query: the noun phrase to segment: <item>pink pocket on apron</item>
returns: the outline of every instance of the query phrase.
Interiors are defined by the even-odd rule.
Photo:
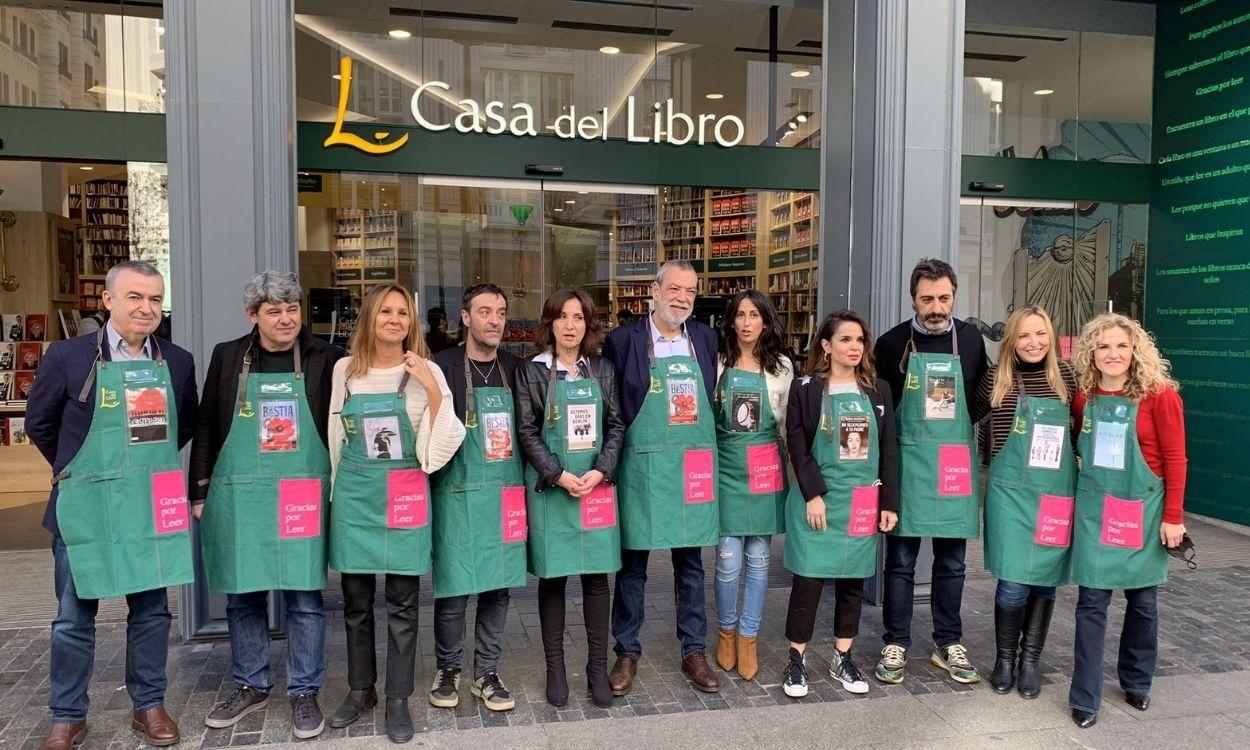
[[[615,490],[613,486],[600,482],[591,492],[581,498],[581,513],[583,530],[593,530],[617,526],[615,499]]]
[[[778,446],[775,442],[764,445],[754,446],[747,446],[747,465],[749,481],[749,493],[754,494],[762,494],[778,492],[782,487],[782,464]]]
[[[880,484],[853,488],[848,529],[848,536],[855,537],[873,536],[878,531],[879,492]]]
[[[527,517],[525,488],[521,486],[515,487],[503,487],[502,492],[501,512],[502,528],[503,543],[524,542],[527,538]]]
[[[715,500],[715,481],[713,469],[713,452],[709,449],[691,449],[684,452],[685,500],[687,504],[711,502]],[[663,481],[664,477],[656,477],[659,481]]]
[[[971,456],[969,446],[965,444],[959,445],[939,445],[938,468],[938,496],[966,496],[972,494]]]
[[[389,470],[387,478],[387,527],[399,529],[424,527],[428,525],[428,481],[426,473],[419,469]]]
[[[152,475],[152,498],[155,530],[158,535],[189,531],[189,518],[186,483],[183,471],[179,470],[157,472]]]
[[[1070,547],[1071,533],[1074,511],[1074,497],[1068,497],[1044,494],[1040,496],[1036,522],[1034,543],[1045,546]]]
[[[1105,495],[1104,502],[1101,542],[1103,545],[1140,550],[1143,546],[1144,505],[1141,501],[1127,500]]]
[[[283,539],[317,537],[321,535],[321,515],[322,483],[320,479],[305,478],[303,479],[280,479],[278,487],[279,507],[279,538]]]

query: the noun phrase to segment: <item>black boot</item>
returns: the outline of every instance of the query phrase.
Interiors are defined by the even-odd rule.
[[[583,575],[583,608],[587,639],[588,659],[586,669],[588,687],[594,705],[603,708],[611,707],[613,700],[606,663],[607,657],[610,609],[610,597],[606,575]]]
[[[386,703],[386,715],[385,719],[387,735],[392,742],[399,743],[405,743],[412,739],[414,732],[407,699],[388,699]]]
[[[361,690],[350,690],[343,702],[330,718],[329,723],[332,728],[339,728],[349,726],[358,720],[361,714],[372,709],[377,704],[377,695],[374,687]]]
[[[567,578],[539,579],[539,605],[540,627],[546,663],[546,697],[549,704],[558,707],[564,707],[568,700],[568,686],[564,655],[565,598],[564,591]]]
[[[1007,608],[995,603],[995,626],[996,654],[995,666],[990,678],[991,687],[996,693],[1003,694],[1009,693],[1014,685],[1015,677],[1014,673],[1022,626],[1025,618],[1026,606]]]
[[[1020,667],[1017,688],[1021,696],[1029,699],[1036,698],[1040,692],[1040,675],[1038,667],[1049,629],[1055,603],[1055,598],[1043,599],[1031,596],[1028,602],[1020,651]]]

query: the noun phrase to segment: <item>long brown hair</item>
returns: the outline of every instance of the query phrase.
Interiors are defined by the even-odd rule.
[[[588,357],[597,354],[602,336],[602,326],[596,315],[594,302],[584,290],[566,288],[557,291],[545,301],[536,333],[535,344],[536,353],[551,352],[554,358],[556,351],[556,339],[553,333],[553,324],[562,314],[564,305],[571,300],[577,300],[581,306],[586,325],[585,333],[579,347],[579,357]]]
[[[1047,381],[1061,401],[1065,404],[1069,402],[1069,392],[1060,372],[1059,361],[1058,342],[1050,316],[1044,308],[1035,304],[1029,304],[1015,310],[1007,320],[998,359],[990,402],[994,408],[1001,407],[1007,395],[1015,385],[1015,377],[1018,366],[1015,343],[1022,330],[1025,319],[1031,316],[1036,316],[1042,319],[1044,329],[1050,340],[1050,346],[1044,361],[1044,367]],[[1022,397],[1026,394],[1017,394]]]
[[[843,309],[831,313],[825,318],[815,335],[806,366],[807,374],[819,377],[827,377],[831,370],[831,363],[819,342],[832,340],[843,323],[855,323],[861,327],[864,338],[864,354],[855,369],[856,379],[860,386],[866,389],[875,389],[876,385],[875,358],[872,347],[873,341],[870,329],[865,319],[857,313],[849,309]]]
[[[358,378],[365,375],[377,356],[377,344],[375,330],[375,324],[377,316],[387,295],[393,292],[402,294],[409,311],[410,328],[403,344],[405,351],[412,351],[424,359],[430,356],[417,315],[413,294],[406,287],[396,284],[382,284],[372,287],[364,297],[351,344],[351,357],[346,369],[346,378]]]

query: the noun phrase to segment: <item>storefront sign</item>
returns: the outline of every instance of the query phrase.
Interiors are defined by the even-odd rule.
[[[618,263],[616,268],[618,277],[638,276],[654,276],[657,270],[655,262],[643,262],[639,263]]]
[[[708,270],[712,272],[735,271],[747,271],[755,269],[755,258],[752,256],[748,257],[720,258],[713,258],[708,261]]]
[[[769,260],[769,268],[772,269],[783,267],[790,264],[790,251],[783,251],[770,255]]]
[[[434,97],[450,104],[450,85],[440,81],[429,81],[415,88],[410,104],[411,114],[422,129],[438,132],[454,128],[459,133],[510,134],[516,136],[538,136],[541,128],[531,104],[523,102],[509,106],[500,101],[490,101],[484,105],[471,98],[460,99],[454,104],[461,111],[450,121],[431,121],[421,111],[422,97]],[[636,98],[630,95],[625,101],[626,140],[632,143],[662,143],[677,145],[714,143],[726,148],[738,145],[745,137],[745,126],[741,119],[733,115],[719,116],[711,114],[688,115],[675,110],[672,98],[651,105],[652,135],[635,133],[638,120]],[[381,155],[396,151],[408,142],[408,133],[388,143],[389,131],[378,131],[373,134],[377,142],[372,143],[353,133],[343,131],[352,77],[352,59],[345,56],[340,61],[341,80],[337,114],[332,132],[323,144],[326,148],[337,145],[348,146],[369,154]],[[557,117],[553,125],[555,136],[563,139],[607,140],[609,121],[607,106],[578,118],[575,106],[569,106],[569,112]]]
[[[812,247],[795,248],[792,253],[792,263],[797,264],[809,262],[812,258]]]

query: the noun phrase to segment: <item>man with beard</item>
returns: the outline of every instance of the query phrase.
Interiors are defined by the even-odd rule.
[[[714,490],[716,436],[710,394],[715,390],[717,340],[714,330],[690,318],[698,289],[698,276],[690,262],[669,260],[660,269],[652,285],[653,312],[628,325],[614,329],[606,339],[602,355],[613,362],[618,375],[623,420],[628,427],[617,479],[622,532],[622,568],[616,577],[611,621],[617,659],[608,679],[614,696],[629,693],[642,652],[638,637],[643,621],[649,551],[670,549],[676,582],[677,625],[682,651],[682,671],[698,690],[718,692],[720,683],[706,661],[704,640],[707,628],[701,548],[718,542],[718,509]]]
[[[916,561],[923,537],[933,538],[932,604],[934,646],[931,663],[947,671],[956,682],[974,683],[980,679],[962,644],[961,602],[964,583],[966,541],[979,535],[978,465],[969,405],[988,366],[983,342],[976,328],[952,317],[958,279],[952,267],[939,259],[926,259],[916,265],[909,284],[915,316],[884,333],[875,344],[878,372],[894,394],[899,450],[900,509],[898,525],[887,538],[884,596],[884,646],[875,674],[879,681],[896,684],[903,681],[907,651],[910,647]],[[926,395],[939,389],[955,402],[940,409],[926,408]]]
[[[455,412],[467,431],[457,455],[434,476],[432,508],[435,644],[437,671],[429,695],[431,705],[445,709],[458,706],[468,598],[477,594],[473,693],[491,711],[507,711],[515,707],[515,700],[499,678],[498,669],[509,602],[509,588],[526,584],[526,509],[521,457],[517,449],[513,392],[517,358],[499,349],[506,323],[508,299],[502,289],[488,282],[470,287],[463,296],[461,322],[465,343],[439,352],[431,358],[443,372],[452,393]]]

